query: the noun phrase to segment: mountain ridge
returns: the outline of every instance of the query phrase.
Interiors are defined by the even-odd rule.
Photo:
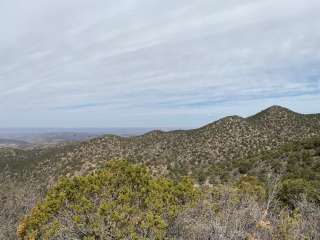
[[[43,176],[49,176],[53,180],[60,176],[79,175],[102,166],[109,159],[126,159],[133,162],[146,164],[157,174],[169,174],[172,169],[192,174],[196,174],[197,169],[207,168],[213,164],[245,158],[277,147],[288,142],[320,135],[320,114],[300,114],[279,106],[273,106],[245,119],[239,116],[228,116],[199,128],[190,130],[163,131],[155,130],[140,136],[122,137],[111,135],[107,135],[84,142],[75,144],[70,144],[60,147],[41,150],[20,152],[17,156],[23,155],[24,163],[33,162],[32,167],[26,167],[33,172],[41,172],[48,171]]]

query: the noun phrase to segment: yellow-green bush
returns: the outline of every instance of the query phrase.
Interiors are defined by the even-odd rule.
[[[250,176],[242,176],[236,184],[236,186],[239,190],[243,194],[249,195],[257,200],[264,200],[266,196],[266,190],[264,186],[257,178],[258,177]]]
[[[109,161],[104,169],[86,176],[75,177],[70,179],[65,178],[60,180],[58,184],[50,190],[44,200],[38,203],[21,222],[18,233],[20,239],[112,239],[164,239],[168,225],[174,220],[177,214],[193,203],[197,198],[199,194],[189,179],[183,177],[178,183],[162,178],[153,178],[146,168],[139,165],[132,165],[125,161]]]

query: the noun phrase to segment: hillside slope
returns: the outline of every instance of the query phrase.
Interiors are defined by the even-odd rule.
[[[23,169],[41,172],[41,176],[49,176],[53,180],[54,176],[80,174],[96,168],[103,165],[106,160],[122,158],[134,162],[144,163],[157,173],[166,174],[170,172],[191,173],[197,174],[197,169],[203,170],[214,164],[244,158],[258,154],[266,150],[273,149],[285,143],[320,135],[320,114],[307,115],[296,113],[285,108],[277,106],[273,106],[255,115],[247,118],[235,116],[227,117],[200,128],[192,130],[164,132],[160,131],[153,131],[141,136],[126,138],[110,135],[77,144],[71,144],[54,148],[25,151],[8,150],[0,156],[0,167],[6,165],[13,171],[19,171]]]

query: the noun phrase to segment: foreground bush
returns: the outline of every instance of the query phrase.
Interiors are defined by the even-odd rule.
[[[178,214],[191,205],[197,199],[198,193],[190,180],[183,178],[180,182],[176,183],[163,178],[155,178],[142,166],[129,164],[125,161],[110,161],[104,169],[86,176],[63,179],[53,188],[49,191],[45,199],[34,207],[29,214],[20,223],[17,232],[20,239],[83,239],[88,240],[95,239],[165,239],[168,227],[172,223]]]
[[[295,210],[284,207],[269,195],[267,199],[262,200],[259,196],[259,192],[245,192],[236,186],[221,185],[211,188],[205,193],[203,198],[193,207],[187,209],[178,216],[170,229],[171,238],[177,240],[313,240],[320,239],[320,207],[313,203],[307,201],[306,198],[302,198],[300,202],[295,202]]]
[[[28,184],[22,184],[18,181],[16,176],[10,175],[7,171],[3,171],[0,175],[0,240],[7,240],[16,239],[15,230],[20,218],[28,212],[33,207],[40,195],[41,190],[38,183],[32,177],[27,174],[23,174],[23,178],[27,179]]]

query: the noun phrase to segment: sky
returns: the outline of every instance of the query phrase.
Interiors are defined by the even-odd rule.
[[[103,127],[153,127],[160,128],[173,127],[182,128],[197,127],[228,115],[249,116],[272,105],[280,105],[302,113],[320,113],[320,0],[314,0],[162,0],[27,0],[0,0],[0,127],[52,127],[56,128]]]

